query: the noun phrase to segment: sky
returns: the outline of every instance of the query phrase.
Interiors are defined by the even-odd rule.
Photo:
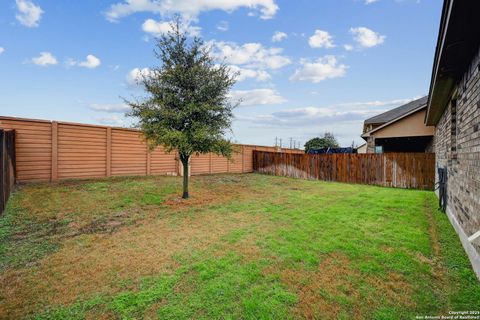
[[[39,0],[0,0],[0,115],[129,127],[135,125],[135,119],[124,117],[128,108],[122,101],[145,95],[136,81],[140,74],[149,72],[150,68],[159,64],[153,53],[156,37],[169,30],[169,22],[176,13],[185,20],[185,31],[191,36],[199,36],[208,44],[215,59],[225,61],[233,71],[238,71],[237,82],[230,93],[233,102],[241,98],[242,103],[236,108],[230,138],[235,142],[262,145],[274,145],[276,138],[281,139],[283,146],[290,146],[290,139],[302,145],[309,139],[331,131],[343,146],[360,145],[363,120],[427,94],[429,86],[442,2],[438,0],[151,0],[96,0],[74,1]]]

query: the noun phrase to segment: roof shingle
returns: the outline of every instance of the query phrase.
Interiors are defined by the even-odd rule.
[[[425,96],[421,98],[410,102],[406,104],[393,109],[365,120],[364,123],[367,124],[382,124],[387,123],[408,113],[422,106],[427,104],[428,96]]]

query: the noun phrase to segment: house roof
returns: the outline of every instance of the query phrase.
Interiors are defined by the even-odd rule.
[[[413,102],[415,102],[427,98],[425,97],[422,98],[414,101],[406,105],[410,105],[410,106],[407,111],[404,112],[400,115],[387,122],[383,123],[371,130],[362,134],[361,137],[365,139],[365,140],[372,134],[380,130],[409,116],[427,108],[427,102],[419,104],[421,103],[413,104],[417,107],[415,108],[411,107]],[[397,110],[396,109],[404,107],[405,106],[402,106],[395,109],[389,111]],[[376,124],[380,124],[377,121]]]
[[[367,124],[384,124],[392,121],[412,112],[412,111],[417,109],[426,105],[428,100],[428,95],[419,99],[410,102],[406,104],[388,111],[378,115],[365,120],[364,123]]]
[[[444,111],[448,103],[452,92],[477,53],[480,45],[480,20],[478,17],[480,6],[480,1],[450,0],[444,0],[444,2],[436,48],[431,79],[427,112],[425,122],[428,125],[436,125]]]

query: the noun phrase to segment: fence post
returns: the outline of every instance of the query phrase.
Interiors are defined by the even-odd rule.
[[[150,150],[148,146],[148,143],[146,147],[147,149],[147,157],[146,155],[147,159],[145,160],[147,160],[146,169],[146,176],[151,175],[151,154]]]
[[[230,173],[230,162],[231,160],[227,158],[227,173]]]
[[[209,153],[209,174],[213,173],[212,172],[212,153]]]
[[[1,129],[0,130],[0,214],[3,213],[6,203],[6,184],[4,183],[5,179],[5,155],[6,151],[5,144],[6,139],[5,138],[5,131]]]
[[[111,176],[111,163],[112,135],[112,128],[110,127],[107,128],[106,147],[106,176],[109,177]]]
[[[245,147],[242,143],[242,173],[245,173]]]
[[[55,181],[58,180],[58,123],[54,120],[51,124],[51,133],[52,135],[51,139],[52,143],[51,156],[51,181]]]

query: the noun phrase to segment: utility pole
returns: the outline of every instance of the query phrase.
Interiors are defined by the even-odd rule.
[[[282,139],[281,138],[279,139],[280,143],[280,150],[282,147]]]
[[[292,149],[292,139],[294,138],[290,137],[289,140],[290,138],[290,143],[289,148]]]
[[[275,147],[278,147],[278,137],[275,137]]]

